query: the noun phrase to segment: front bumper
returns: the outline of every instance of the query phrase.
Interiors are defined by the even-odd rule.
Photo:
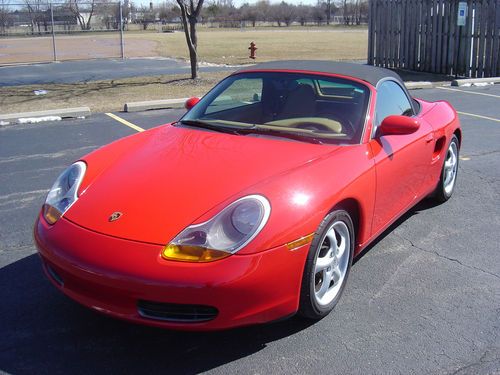
[[[81,227],[63,218],[51,227],[40,216],[35,225],[34,236],[47,275],[54,285],[71,298],[90,308],[115,317],[148,325],[190,330],[213,330],[272,321],[295,313],[298,308],[302,274],[309,244],[291,251],[282,246],[251,255],[235,255],[210,263],[188,263],[164,260],[161,256],[162,246],[122,239],[101,234]],[[209,307],[217,313],[207,321],[184,321],[147,316],[139,307],[143,302],[157,304],[173,304],[178,307],[189,306]]]

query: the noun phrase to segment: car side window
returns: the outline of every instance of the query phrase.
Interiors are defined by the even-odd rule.
[[[380,125],[384,118],[391,115],[395,115],[412,116],[414,113],[410,101],[402,88],[396,83],[392,81],[386,81],[381,84],[377,90],[377,101],[375,111],[375,124],[377,128]]]

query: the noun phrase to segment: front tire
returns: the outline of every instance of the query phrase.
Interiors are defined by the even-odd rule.
[[[319,227],[311,244],[306,262],[301,286],[299,314],[309,319],[320,319],[330,313],[340,299],[348,277],[352,263],[355,239],[352,219],[345,210],[335,210],[325,217]]]
[[[447,150],[445,159],[443,165],[442,170],[438,184],[434,193],[435,200],[442,203],[448,200],[452,195],[455,187],[458,170],[459,158],[459,142],[457,137],[454,134],[450,142]]]

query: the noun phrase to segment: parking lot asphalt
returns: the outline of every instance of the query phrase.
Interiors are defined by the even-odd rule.
[[[0,86],[6,86],[61,83],[72,83],[135,77],[140,76],[152,76],[162,74],[186,74],[190,72],[190,65],[183,61],[166,58],[147,59],[143,58],[133,58],[129,59],[105,59],[57,62],[21,65],[0,66]],[[200,72],[207,72],[231,70],[236,68],[219,65],[200,65]]]
[[[500,105],[500,85],[483,87],[416,90],[412,95],[428,100],[447,100],[459,111],[463,129],[463,141],[457,188],[451,200],[439,206],[424,200],[386,231],[354,264],[344,295],[332,314],[315,324],[294,318],[282,322],[215,333],[185,333],[142,327],[107,318],[78,305],[57,291],[42,274],[41,267],[32,239],[33,222],[51,184],[65,166],[92,150],[121,137],[135,134],[135,130],[104,114],[97,114],[87,119],[0,127],[0,371],[13,374],[36,373],[139,373],[286,374],[338,373],[343,374],[500,374]],[[181,109],[136,113],[115,113],[121,118],[139,127],[146,129],[177,119],[182,113]]]

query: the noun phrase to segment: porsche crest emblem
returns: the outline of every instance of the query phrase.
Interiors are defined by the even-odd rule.
[[[116,221],[117,220],[122,217],[123,213],[119,212],[113,212],[110,216],[108,220],[110,222]]]

